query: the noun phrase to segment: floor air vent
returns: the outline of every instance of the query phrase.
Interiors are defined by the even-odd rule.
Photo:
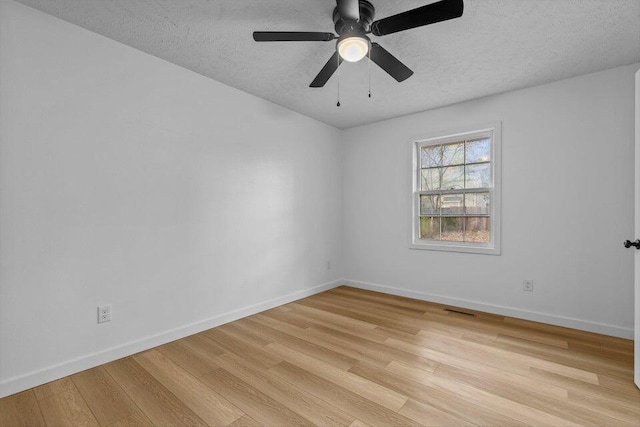
[[[475,317],[475,314],[461,311],[448,308],[445,308],[445,312],[446,311],[459,314]]]

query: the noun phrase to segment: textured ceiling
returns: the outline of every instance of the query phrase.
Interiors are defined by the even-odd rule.
[[[462,101],[624,65],[640,62],[640,0],[465,0],[465,11],[462,18],[373,39],[409,66],[416,74],[399,84],[376,66],[371,66],[372,99],[367,98],[368,76],[367,61],[343,64],[340,69],[341,108],[336,107],[337,75],[333,76],[324,88],[312,89],[309,84],[333,52],[335,42],[257,43],[252,40],[253,30],[333,31],[332,12],[336,0],[18,0],[27,5],[196,72],[340,128],[346,128]],[[377,9],[376,17],[381,18],[426,4],[433,0],[371,0]]]

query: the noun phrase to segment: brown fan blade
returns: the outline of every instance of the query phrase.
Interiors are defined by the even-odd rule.
[[[343,61],[343,60],[336,51],[327,62],[310,85],[310,87],[323,87],[330,78],[335,72]]]
[[[433,3],[379,20],[375,21],[371,26],[371,33],[377,36],[381,36],[418,27],[448,20],[460,17],[463,13],[464,5],[463,0],[443,0]]]
[[[403,81],[410,77],[413,73],[409,68],[387,51],[378,44],[374,42],[371,46],[370,56],[371,60],[379,66],[386,72],[399,82]]]
[[[319,32],[295,32],[273,31],[255,31],[253,35],[254,40],[258,42],[296,41],[330,41],[335,39],[335,35],[331,33]]]

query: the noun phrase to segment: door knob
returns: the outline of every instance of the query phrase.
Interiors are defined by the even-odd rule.
[[[635,246],[636,248],[636,249],[640,250],[640,239],[638,239],[634,242],[629,241],[631,240],[626,240],[624,243],[624,247],[626,248],[630,248],[631,246]]]

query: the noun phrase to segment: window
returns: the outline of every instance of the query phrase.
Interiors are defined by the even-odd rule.
[[[479,127],[474,130],[412,142],[413,159],[412,232],[410,248],[495,254],[500,254],[500,225],[499,221],[500,205],[500,123],[487,127]]]

